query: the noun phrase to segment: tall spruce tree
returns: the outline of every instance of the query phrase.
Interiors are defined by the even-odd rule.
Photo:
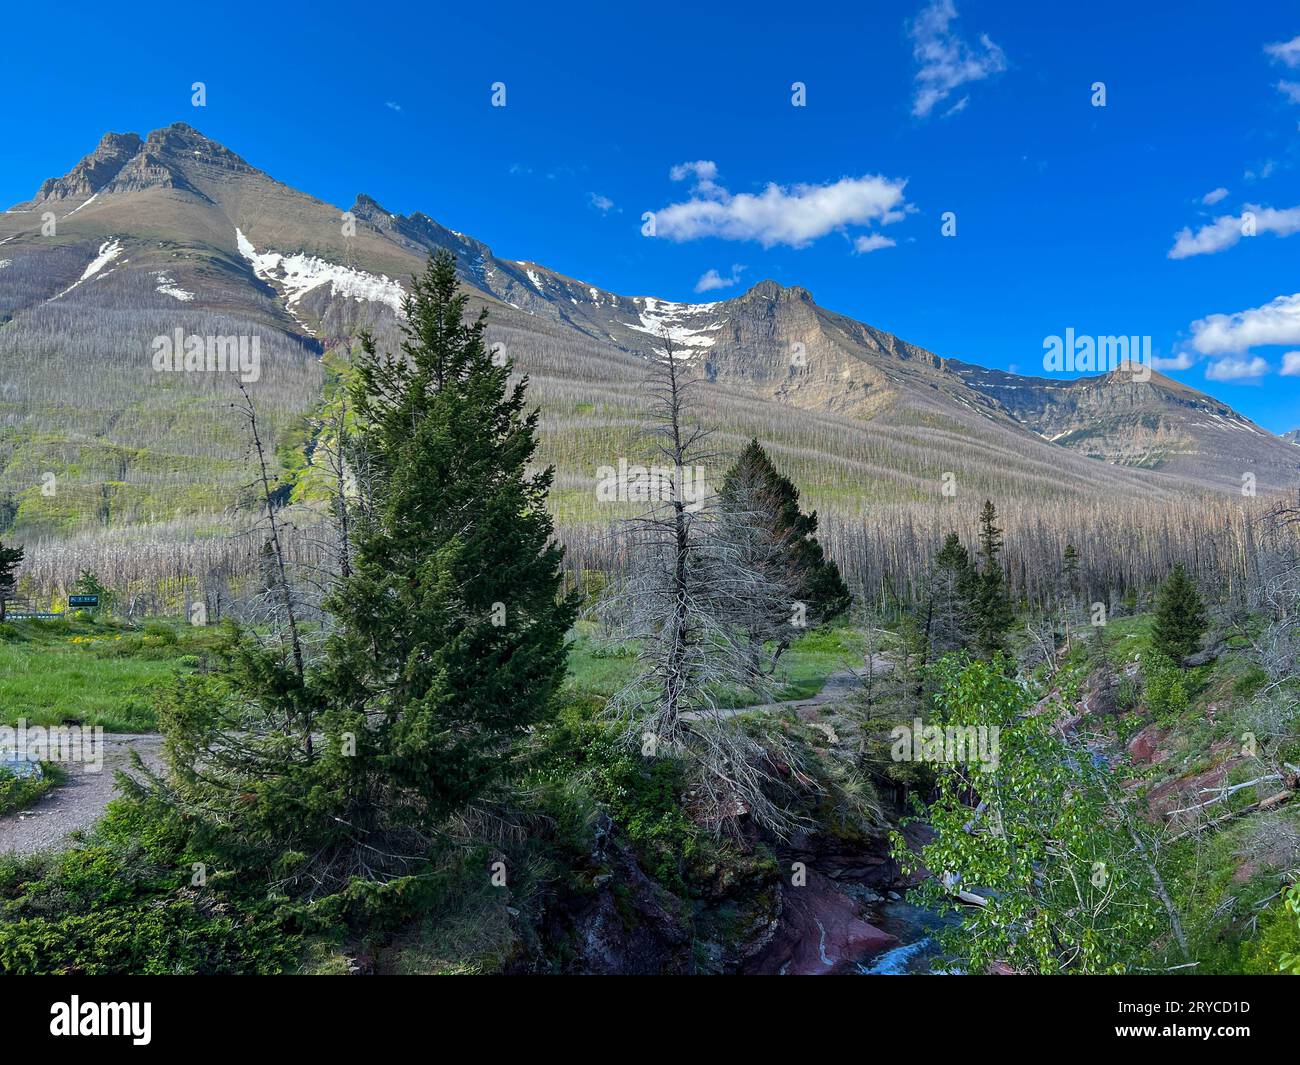
[[[757,519],[765,528],[769,542],[780,546],[789,580],[797,599],[807,606],[808,620],[814,624],[825,622],[843,613],[851,604],[851,596],[836,563],[827,557],[816,536],[818,521],[816,512],[804,513],[799,508],[799,490],[789,478],[781,474],[757,439],[753,439],[742,451],[725,476],[718,493],[718,503],[723,512],[744,512]]]
[[[1181,562],[1176,564],[1157,594],[1155,621],[1152,634],[1153,644],[1157,650],[1176,662],[1196,651],[1207,626],[1206,612],[1194,582]]]
[[[1063,633],[1067,652],[1073,645],[1075,630],[1085,623],[1079,616],[1081,608],[1082,581],[1080,575],[1080,557],[1073,544],[1067,544],[1063,552],[1057,592],[1057,621]]]
[[[467,296],[458,292],[454,256],[439,253],[407,297],[402,358],[379,354],[366,336],[350,397],[357,424],[350,441],[368,490],[353,528],[351,572],[326,604],[339,623],[327,647],[334,729],[364,735],[369,753],[410,817],[436,820],[461,807],[509,772],[511,752],[527,729],[552,714],[566,668],[565,636],[576,615],[577,597],[561,595],[561,548],[552,541],[553,523],[544,505],[553,471],[528,472],[537,447],[538,411],[524,412],[527,377],[510,386],[512,366],[494,358],[485,343],[486,312],[466,321]]]
[[[927,659],[936,660],[944,654],[968,648],[974,623],[973,604],[978,576],[966,548],[962,545],[956,532],[949,532],[930,569],[928,580],[928,598],[925,630]]]
[[[1063,597],[1073,600],[1078,598],[1081,593],[1080,566],[1080,561],[1078,553],[1073,544],[1067,544],[1063,553],[1062,560],[1061,581],[1062,585],[1061,592]]]
[[[5,620],[5,598],[12,594],[15,586],[15,574],[24,557],[24,550],[20,548],[9,548],[0,541],[0,623]]]
[[[1006,633],[1013,619],[1013,611],[1008,595],[1001,560],[1003,530],[997,526],[996,509],[991,501],[986,500],[981,509],[977,571],[973,580],[972,611],[974,622],[975,649],[982,655],[989,656],[1004,648]]]
[[[484,344],[484,317],[467,322],[452,257],[442,254],[431,262],[407,299],[402,355],[381,357],[365,336],[350,388],[357,423],[349,430],[347,461],[359,490],[345,501],[351,515],[351,562],[326,600],[328,638],[299,670],[295,644],[265,642],[234,630],[225,669],[184,680],[160,710],[170,776],[152,778],[148,792],[183,815],[192,832],[194,852],[220,866],[269,875],[280,891],[319,897],[357,880],[382,881],[417,874],[444,819],[509,777],[528,728],[552,714],[566,664],[565,636],[576,614],[576,600],[561,594],[561,557],[544,504],[552,472],[528,472],[536,447],[537,413],[524,411],[526,379],[511,386],[509,365],[497,365]]]

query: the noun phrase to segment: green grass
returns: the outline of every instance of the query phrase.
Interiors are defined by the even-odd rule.
[[[41,763],[42,772],[40,776],[19,776],[7,769],[0,768],[0,817],[30,807],[46,793],[65,779],[66,774],[60,767],[52,763]]]
[[[28,725],[79,723],[116,732],[150,731],[156,727],[154,704],[157,692],[180,673],[195,670],[216,638],[215,630],[153,622],[141,630],[106,622],[80,620],[18,621],[0,626],[0,722],[11,725],[24,718]]]
[[[782,700],[807,698],[819,692],[831,674],[849,668],[862,669],[865,640],[863,631],[845,621],[810,631],[798,638],[782,657],[775,678],[777,697]],[[608,698],[637,675],[636,647],[628,643],[611,643],[601,640],[590,623],[580,622],[570,655],[568,687],[570,693]],[[734,707],[752,705],[759,700],[750,692],[733,692],[725,701]]]
[[[13,725],[20,717],[30,725],[73,723],[104,727],[109,732],[142,732],[156,729],[155,701],[159,691],[178,675],[198,669],[218,638],[216,628],[195,628],[175,622],[149,622],[142,629],[86,618],[51,621],[20,620],[0,626],[0,723]],[[829,675],[845,668],[861,668],[865,640],[861,630],[843,622],[802,635],[782,657],[775,684],[779,699],[806,698],[819,692]],[[579,623],[570,658],[569,694],[609,698],[637,674],[635,647],[601,642],[590,623]],[[726,702],[736,706],[752,705],[758,699],[750,692],[729,693]]]

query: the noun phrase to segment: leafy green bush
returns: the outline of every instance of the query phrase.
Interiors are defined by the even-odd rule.
[[[28,807],[33,804],[57,782],[54,773],[54,767],[43,763],[41,776],[20,776],[4,768],[0,768],[0,816]]]
[[[26,859],[0,858],[0,972],[30,974],[190,973],[195,974],[270,973],[290,967],[302,947],[297,915],[254,893],[214,886],[221,876],[209,874],[206,887],[193,885],[194,867],[186,827],[149,803],[121,800],[111,804],[105,819],[84,844],[60,854]]]
[[[180,641],[175,626],[160,622],[147,622],[143,627],[144,636],[158,640],[167,645],[174,645]]]
[[[1300,885],[1293,885],[1282,899],[1261,917],[1259,934],[1244,947],[1242,955],[1244,973],[1269,975],[1286,974],[1300,975]]]
[[[1144,659],[1142,669],[1145,686],[1145,699],[1149,712],[1162,722],[1171,721],[1185,712],[1191,703],[1184,676],[1173,661],[1159,652],[1152,652]]]
[[[562,708],[546,737],[547,751],[538,776],[552,786],[580,779],[626,833],[640,865],[651,876],[672,890],[687,891],[690,864],[701,856],[705,843],[698,828],[685,813],[683,800],[684,780],[681,764],[669,757],[646,758],[617,744],[613,732],[598,720],[601,701],[591,697],[574,700]]]

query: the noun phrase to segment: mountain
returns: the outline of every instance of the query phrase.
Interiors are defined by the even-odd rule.
[[[1300,445],[1300,429],[1296,429],[1285,433],[1279,438],[1283,440],[1295,444]]]
[[[1281,487],[1292,477],[1291,458],[1279,439],[1219,401],[1153,370],[1148,381],[1136,381],[1127,369],[1070,380],[1025,377],[963,364],[952,364],[970,385],[995,400],[1022,424],[1057,445],[1109,463],[1176,473],[1220,487],[1240,487],[1243,472],[1254,472],[1258,481]]]
[[[246,386],[285,454],[310,448],[308,414],[319,402],[332,351],[344,355],[362,325],[394,346],[404,282],[438,248],[453,251],[472,303],[490,310],[490,335],[530,377],[532,399],[543,407],[544,459],[558,467],[553,502],[565,522],[605,519],[593,492],[597,467],[649,454],[641,439],[648,355],[671,348],[699,368],[698,403],[725,453],[760,436],[818,507],[857,514],[876,504],[942,499],[948,483],[979,499],[1172,500],[1203,491],[1237,492],[1249,471],[1263,493],[1294,485],[1300,460],[1294,448],[1210,397],[1157,374],[1141,385],[1114,374],[1070,381],[1017,376],[936,355],[881,330],[820,307],[806,290],[763,281],[735,299],[696,304],[618,295],[533,263],[499,259],[488,246],[421,213],[398,216],[363,193],[346,212],[284,185],[183,123],[147,135],[110,133],[65,175],[46,180],[33,198],[0,215],[0,363],[8,369],[0,391],[0,532],[12,525],[23,535],[221,511],[248,480],[243,430],[230,411],[234,374],[159,373],[152,364],[156,338],[182,335],[257,338],[260,374]]]

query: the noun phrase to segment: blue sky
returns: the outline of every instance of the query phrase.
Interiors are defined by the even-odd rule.
[[[688,301],[725,298],[764,278],[807,287],[819,302],[949,357],[1041,374],[1044,338],[1062,333],[1148,335],[1171,375],[1221,398],[1275,432],[1300,426],[1300,354],[1284,359],[1300,347],[1300,9],[1293,4],[1183,2],[1174,17],[1107,0],[1080,5],[975,0],[827,5],[522,4],[499,2],[407,11],[400,5],[221,5],[62,5],[57,32],[6,49],[0,73],[0,121],[7,153],[0,168],[0,202],[26,200],[44,178],[68,170],[108,130],[141,132],[184,120],[287,183],[346,208],[362,190],[397,212],[421,211],[488,242],[499,256],[533,260],[616,292]],[[710,270],[735,285],[695,292]],[[191,106],[192,82],[207,84],[207,106]],[[644,211],[656,211],[656,237],[641,235]],[[491,107],[492,83],[505,83],[506,107]],[[956,213],[956,237],[941,236],[942,215]],[[793,83],[806,85],[806,107],[792,106]],[[1105,83],[1106,107],[1093,106],[1094,82]],[[1257,235],[1240,235],[1248,211]]]

